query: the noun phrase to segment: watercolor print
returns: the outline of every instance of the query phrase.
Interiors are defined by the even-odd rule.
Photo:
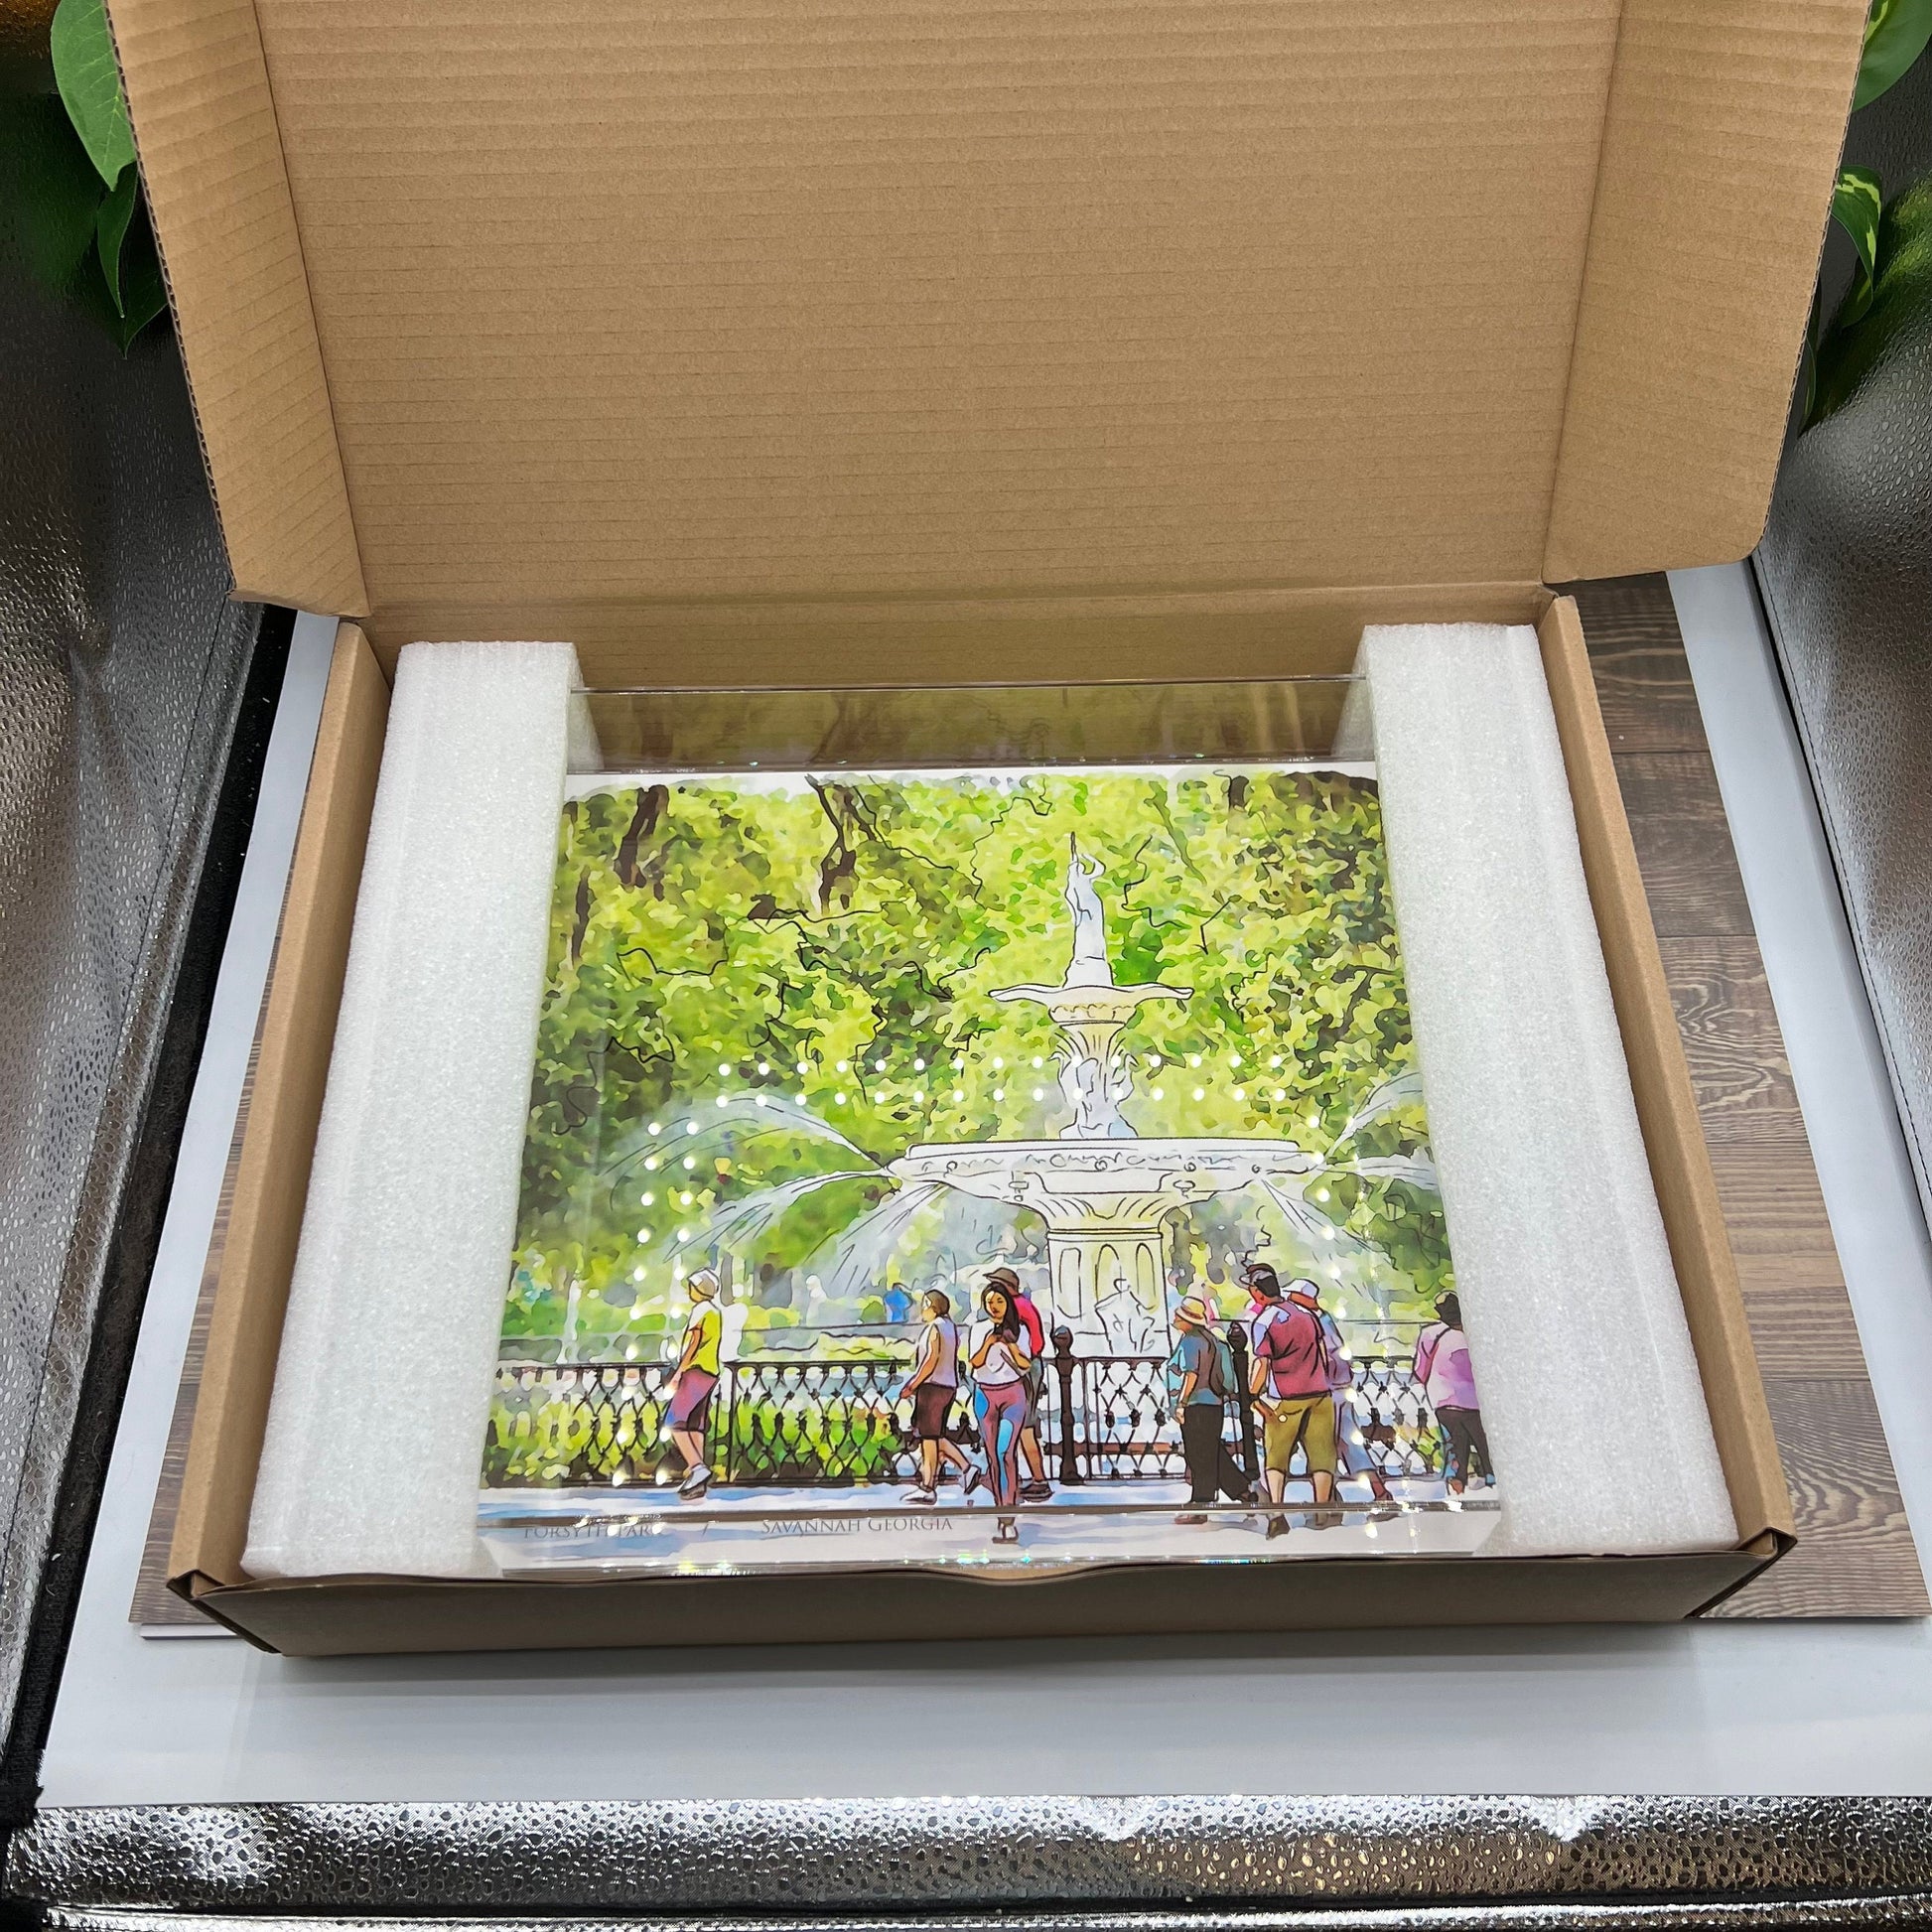
[[[1431,1159],[1370,768],[1189,768],[580,779],[565,809],[519,1220],[483,1464],[482,1529],[502,1567],[753,1568],[809,1562],[1048,1563],[1471,1548],[1493,1520],[1493,1483]]]

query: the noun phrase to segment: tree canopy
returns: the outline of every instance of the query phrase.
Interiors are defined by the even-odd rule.
[[[699,778],[616,783],[571,800],[563,812],[550,955],[524,1164],[518,1253],[505,1334],[557,1334],[571,1301],[581,1332],[651,1335],[693,1257],[718,1251],[782,1305],[791,1279],[840,1228],[893,1192],[880,1168],[915,1144],[1055,1137],[1070,1117],[1057,1083],[1053,1027],[1040,1007],[995,1000],[998,989],[1061,980],[1071,933],[1062,892],[1070,833],[1104,869],[1098,881],[1116,981],[1188,987],[1187,1000],[1144,1005],[1120,1040],[1136,1061],[1136,1091],[1124,1110],[1141,1135],[1272,1137],[1326,1152],[1375,1093],[1415,1066],[1373,781],[1326,770],[1146,770],[1009,774]],[[1407,1179],[1336,1172],[1308,1203],[1340,1229],[1330,1256],[1368,1253],[1395,1298],[1413,1303],[1449,1278],[1439,1201]],[[1336,1158],[1409,1155],[1427,1143],[1412,1081],[1351,1133]],[[1244,1216],[1269,1239],[1271,1208],[1245,1201],[1196,1210],[1176,1249],[1198,1265]]]

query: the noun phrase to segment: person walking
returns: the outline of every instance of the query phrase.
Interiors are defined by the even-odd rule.
[[[1323,1307],[1318,1315],[1329,1366],[1329,1381],[1334,1411],[1338,1477],[1359,1477],[1366,1481],[1374,1501],[1387,1503],[1390,1499],[1385,1479],[1353,1411],[1352,1396],[1354,1381],[1353,1364],[1334,1315]]]
[[[1250,1500],[1250,1486],[1245,1472],[1224,1442],[1223,1428],[1226,1402],[1236,1394],[1232,1352],[1212,1328],[1213,1312],[1202,1295],[1183,1296],[1173,1313],[1178,1336],[1168,1364],[1190,1488],[1189,1510],[1175,1517],[1177,1525],[1196,1526],[1206,1524],[1205,1506],[1213,1502],[1217,1490],[1232,1502]]]
[[[918,1505],[936,1505],[939,1469],[942,1459],[962,1472],[962,1493],[969,1496],[981,1485],[981,1472],[946,1432],[959,1381],[959,1330],[952,1318],[950,1298],[941,1290],[931,1288],[922,1295],[918,1306],[925,1322],[913,1368],[898,1393],[911,1402],[913,1435],[918,1444],[920,1463],[919,1481],[905,1500]]]
[[[1011,1269],[1001,1268],[988,1278],[999,1281],[1007,1290],[1024,1328],[1031,1359],[1026,1378],[1027,1418],[1020,1440],[1020,1452],[1029,1475],[1020,1492],[1023,1501],[1046,1501],[1054,1494],[1045,1474],[1043,1458],[1037,1433],[1045,1378],[1045,1333],[1043,1320],[1034,1301]]]
[[[1014,1303],[1011,1271],[997,1270],[984,1284],[981,1300],[983,1319],[972,1332],[969,1360],[987,1466],[996,1505],[1002,1512],[993,1540],[1004,1543],[1017,1542],[1020,1536],[1012,1513],[1019,1501],[1019,1448],[1027,1413],[1026,1374],[1032,1358],[1027,1344],[1026,1330]]]
[[[1459,1496],[1476,1477],[1479,1463],[1482,1477],[1493,1486],[1494,1479],[1457,1294],[1449,1291],[1436,1302],[1437,1320],[1418,1335],[1413,1371],[1447,1436],[1446,1471],[1448,1492]]]
[[[677,1493],[682,1498],[694,1500],[703,1496],[714,1474],[707,1460],[706,1438],[712,1402],[720,1376],[720,1347],[724,1322],[716,1300],[720,1286],[718,1276],[709,1269],[699,1269],[686,1285],[691,1304],[669,1392],[668,1424],[672,1440],[687,1468]]]
[[[1268,1527],[1270,1541],[1288,1530],[1287,1517],[1279,1512],[1296,1449],[1302,1449],[1318,1516],[1311,1521],[1318,1527],[1330,1527],[1336,1468],[1335,1414],[1328,1347],[1322,1331],[1318,1292],[1313,1282],[1301,1278],[1281,1297],[1281,1312],[1259,1330],[1250,1386],[1263,1417],[1264,1475],[1270,1499],[1277,1507]]]

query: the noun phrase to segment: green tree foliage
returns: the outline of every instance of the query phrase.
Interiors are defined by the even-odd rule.
[[[1057,1083],[1053,1030],[1039,1007],[995,1000],[997,989],[1061,980],[1071,933],[1062,892],[1070,835],[1105,868],[1099,883],[1117,980],[1187,986],[1188,1000],[1144,1006],[1120,1042],[1136,1059],[1137,1092],[1125,1109],[1142,1135],[1276,1137],[1325,1152],[1376,1088],[1414,1063],[1373,783],[1330,772],[1200,773],[1060,773],[980,779],[823,777],[751,785],[695,780],[613,789],[573,800],[564,816],[507,1334],[661,1336],[681,1267],[722,1247],[743,1284],[788,1275],[894,1185],[875,1171],[915,1144],[1055,1137],[1070,1117]],[[1407,1182],[1336,1175],[1319,1211],[1384,1249],[1421,1294],[1448,1278],[1439,1202]],[[1352,1132],[1346,1156],[1403,1154],[1424,1142],[1420,1102],[1409,1101]],[[776,1218],[733,1225],[733,1208],[776,1181],[847,1175],[798,1194]],[[753,1311],[760,1322],[792,1319],[781,1307]]]

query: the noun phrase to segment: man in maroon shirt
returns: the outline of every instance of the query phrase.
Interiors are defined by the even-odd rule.
[[[1298,1445],[1303,1449],[1315,1504],[1325,1508],[1333,1499],[1337,1456],[1329,1362],[1315,1284],[1306,1279],[1295,1281],[1277,1305],[1281,1311],[1256,1328],[1251,1388],[1263,1419],[1264,1475],[1272,1502],[1283,1503],[1290,1465]],[[1287,1519],[1278,1513],[1271,1518],[1268,1535],[1271,1540],[1287,1531]],[[1324,1516],[1314,1520],[1326,1527]]]

